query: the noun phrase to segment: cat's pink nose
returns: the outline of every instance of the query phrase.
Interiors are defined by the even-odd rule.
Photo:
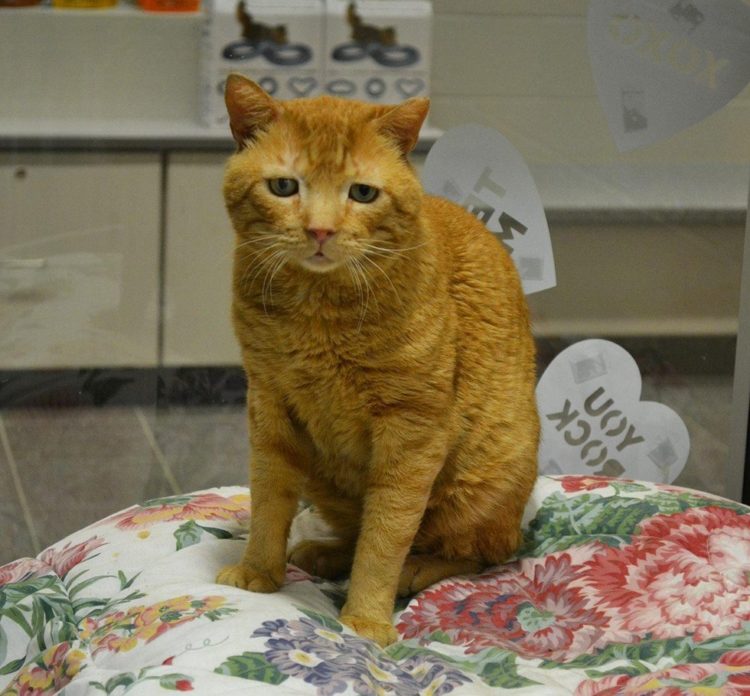
[[[322,244],[329,239],[335,235],[335,230],[322,228],[309,228],[307,231],[308,235],[310,236],[320,244]]]

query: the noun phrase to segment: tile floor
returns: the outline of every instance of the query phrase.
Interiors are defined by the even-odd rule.
[[[0,412],[0,564],[25,555],[33,555],[62,537],[110,513],[147,499],[221,485],[246,484],[248,449],[244,407],[171,408],[167,409],[112,407],[101,408],[41,409],[37,410],[13,409]]]
[[[110,513],[146,499],[220,485],[246,484],[248,450],[245,415],[243,407],[210,406],[157,409],[106,406],[101,408],[40,409],[11,409],[0,412],[0,563],[36,553],[71,532]],[[691,435],[691,457],[677,484],[723,494],[724,463],[727,458],[732,388],[730,376],[699,376],[645,380],[642,398],[661,401],[676,410],[685,420]]]

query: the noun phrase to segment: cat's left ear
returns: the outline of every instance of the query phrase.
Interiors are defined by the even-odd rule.
[[[261,131],[266,129],[279,116],[280,108],[276,101],[254,82],[237,73],[233,73],[228,76],[225,86],[225,102],[229,116],[232,135],[241,149]]]
[[[429,110],[430,100],[423,97],[410,99],[392,108],[377,119],[378,128],[382,133],[395,140],[402,152],[406,155],[413,150],[418,141],[420,130]]]

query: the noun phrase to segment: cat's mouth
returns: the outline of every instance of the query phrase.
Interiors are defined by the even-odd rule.
[[[316,252],[309,256],[305,257],[302,261],[302,265],[307,268],[319,272],[326,271],[331,269],[338,264],[321,250],[323,249],[318,249]]]

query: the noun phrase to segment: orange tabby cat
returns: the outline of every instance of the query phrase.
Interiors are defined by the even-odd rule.
[[[390,619],[396,594],[411,594],[451,574],[474,572],[507,559],[519,546],[521,516],[536,477],[538,418],[534,400],[535,352],[524,296],[512,260],[481,223],[457,205],[425,194],[405,156],[414,146],[428,108],[427,99],[412,99],[398,106],[373,105],[324,97],[279,103],[241,75],[227,80],[226,97],[232,131],[240,149],[227,164],[224,197],[236,234],[233,317],[248,380],[252,507],[249,539],[242,563],[222,569],[217,581],[259,592],[275,592],[284,581],[289,527],[301,497],[312,502],[339,536],[337,542],[301,542],[288,557],[295,565],[328,578],[352,572],[348,596],[340,619],[354,630],[385,645],[397,638]]]

